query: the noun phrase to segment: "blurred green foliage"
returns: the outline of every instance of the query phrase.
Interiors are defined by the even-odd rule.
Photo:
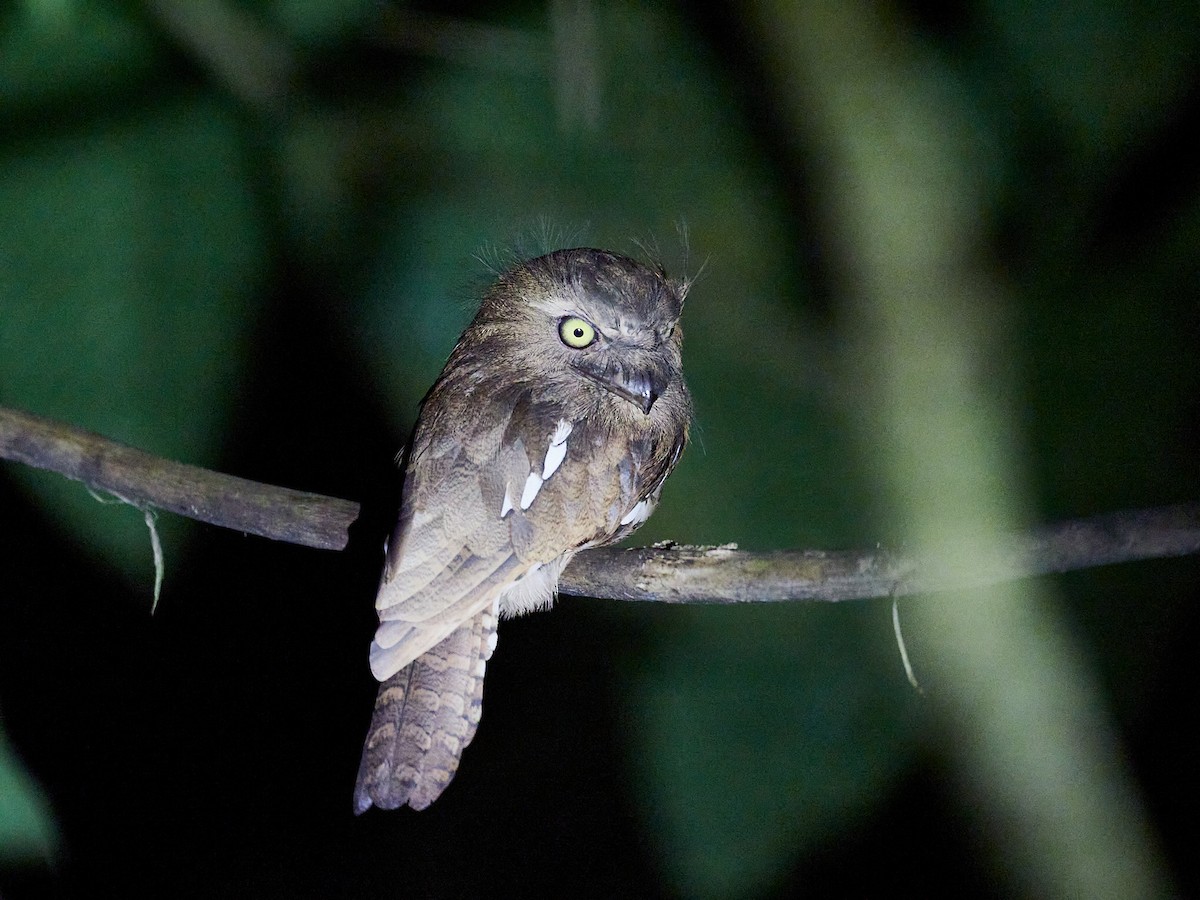
[[[33,860],[47,860],[52,856],[57,838],[55,827],[38,789],[23,771],[0,733],[0,866],[26,862]]]
[[[268,266],[265,229],[254,203],[236,124],[225,104],[190,90],[130,117],[98,123],[83,140],[75,134],[29,136],[14,143],[0,173],[0,203],[11,239],[4,250],[4,278],[0,285],[0,386],[5,402],[80,425],[167,457],[214,463],[249,347],[246,338]],[[82,541],[144,580],[147,569],[146,535],[138,515],[115,516],[74,484],[30,472],[20,472]]]
[[[255,350],[255,324],[283,260],[299,260],[315,284],[334,285],[328,317],[357,348],[402,435],[495,264],[566,241],[637,253],[642,240],[678,275],[697,276],[685,314],[687,371],[697,403],[696,439],[639,541],[737,542],[746,547],[844,547],[878,540],[878,473],[849,437],[856,386],[841,383],[827,297],[836,250],[811,233],[807,175],[822,166],[818,151],[785,139],[770,110],[778,98],[741,32],[722,35],[722,21],[692,22],[689,10],[629,4],[511,4],[466,22],[361,0],[121,3],[27,0],[0,13],[0,402],[72,422],[169,458],[214,466],[237,414],[240,378]],[[1194,298],[1199,286],[1200,194],[1195,180],[1117,210],[1107,206],[1197,86],[1200,7],[1186,3],[1144,9],[1098,2],[1074,4],[975,3],[949,21],[911,20],[926,78],[961,116],[945,125],[970,177],[980,182],[1010,291],[1027,420],[1018,422],[1048,515],[1071,515],[1196,497],[1197,477],[1177,420],[1196,387]],[[918,702],[903,679],[883,607],[648,610],[615,607],[598,615],[642,627],[649,638],[621,658],[632,775],[660,864],[678,891],[691,896],[751,896],[776,884],[801,855],[860,819],[920,749]],[[142,516],[99,506],[75,483],[12,470],[72,538],[145,588],[153,576]],[[0,855],[44,847],[53,828],[11,756],[0,756]],[[185,550],[187,528],[165,519],[168,561]]]

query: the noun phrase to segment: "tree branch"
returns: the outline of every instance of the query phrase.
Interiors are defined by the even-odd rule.
[[[349,527],[359,517],[360,506],[349,501],[263,484],[160,458],[81,429],[0,406],[0,457],[57,473],[140,506],[148,505],[207,523],[291,543],[322,549],[344,550],[349,540]]]
[[[628,550],[601,548],[581,552],[563,573],[559,589],[564,594],[673,603],[733,603],[771,601],[834,601],[905,595],[984,585],[1123,562],[1200,553],[1200,503],[1147,510],[1129,511],[1064,522],[1024,534],[960,545],[944,558],[923,560],[883,550],[855,552],[798,551],[752,552],[737,550],[735,546],[696,547],[667,544]],[[0,406],[0,457],[58,473],[141,506],[151,506],[215,525],[313,548],[340,550],[348,545],[350,528],[361,514],[359,503],[267,485],[155,457],[81,429]]]

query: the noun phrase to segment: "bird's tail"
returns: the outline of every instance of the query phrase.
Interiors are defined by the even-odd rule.
[[[425,809],[444,791],[456,772],[463,750],[474,736],[481,715],[484,668],[495,644],[496,614],[489,607],[380,685],[357,777],[354,799],[355,814],[361,814],[373,804],[390,810],[406,804],[415,809]]]

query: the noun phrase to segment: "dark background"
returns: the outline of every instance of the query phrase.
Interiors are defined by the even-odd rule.
[[[765,47],[789,27],[787,7],[559,3],[414,6],[349,1],[26,4],[0,9],[0,404],[68,421],[165,456],[272,483],[366,501],[370,515],[343,554],[287,546],[162,515],[167,580],[153,616],[150,550],[140,512],[95,501],[78,485],[8,464],[0,474],[0,896],[553,896],[842,896],[1034,893],[992,810],[965,787],[956,748],[972,737],[939,704],[939,670],[918,614],[908,650],[933,680],[921,696],[903,680],[886,603],[684,610],[566,597],[552,613],[507,623],[488,671],[486,714],[452,787],[429,811],[351,815],[350,792],[375,690],[366,665],[380,539],[397,489],[391,461],[491,269],[520,254],[582,243],[653,256],[695,280],[685,316],[687,371],[698,405],[695,441],[638,541],[736,542],[746,548],[906,545],[905,516],[888,513],[889,474],[845,352],[854,239],[831,235],[842,181],[815,98]],[[1200,16],[1195,4],[1045,3],[852,7],[939,102],[943,118],[923,119],[964,181],[1000,335],[994,364],[1024,515],[1041,522],[1198,498],[1198,444]],[[1196,560],[1136,563],[1048,579],[1055,621],[1115,738],[1100,738],[1137,790],[1165,891],[1197,895]],[[868,34],[830,50],[832,60],[873,52]]]

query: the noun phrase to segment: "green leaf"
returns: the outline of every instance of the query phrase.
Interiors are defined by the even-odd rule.
[[[201,96],[175,100],[131,116],[98,120],[79,132],[12,143],[0,150],[0,212],[7,234],[0,256],[0,402],[71,422],[156,454],[201,465],[214,463],[246,354],[245,338],[262,281],[264,237],[251,193],[238,123],[222,103]],[[152,584],[151,549],[142,513],[98,504],[80,484],[18,467],[13,471],[82,544],[118,564],[141,583]],[[168,548],[168,580],[171,536],[186,527],[173,516],[161,523]]]

